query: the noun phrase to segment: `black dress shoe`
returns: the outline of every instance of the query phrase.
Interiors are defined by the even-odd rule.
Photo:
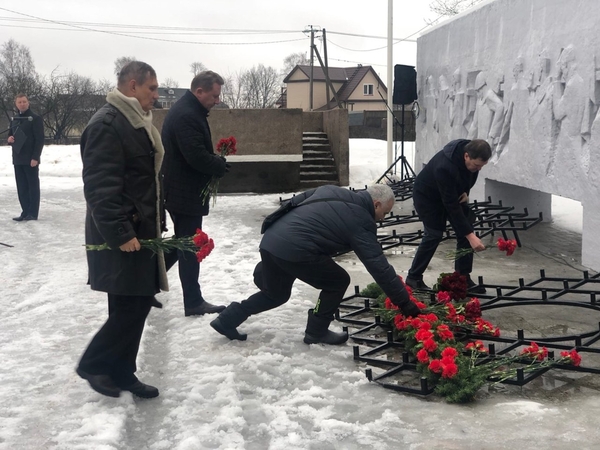
[[[200,316],[205,314],[218,313],[222,312],[226,307],[223,305],[214,305],[205,301],[198,306],[191,308],[185,310],[185,316],[193,316],[197,315]]]
[[[12,220],[20,222],[21,221],[25,218],[23,217],[25,216],[21,215],[17,217],[13,217]]]
[[[417,280],[410,278],[407,277],[405,281],[406,285],[407,285],[413,289],[418,290],[430,290],[432,289],[421,280]]]
[[[122,391],[128,391],[137,396],[141,398],[154,398],[159,396],[159,390],[155,387],[141,382],[138,380],[132,384],[128,386],[121,386]]]
[[[31,215],[27,215],[22,218],[23,221],[37,220],[37,217],[35,217]]]
[[[103,395],[116,398],[120,396],[121,389],[117,386],[109,375],[93,375],[88,373],[84,371],[77,367],[76,373],[82,378],[88,381],[93,390]]]
[[[156,299],[156,297],[152,297],[151,303],[151,307],[153,307],[161,309],[163,308],[163,304]]]

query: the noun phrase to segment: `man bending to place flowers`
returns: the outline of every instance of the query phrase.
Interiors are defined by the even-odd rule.
[[[352,249],[374,279],[405,316],[417,316],[420,310],[410,299],[403,283],[387,260],[377,239],[376,222],[382,219],[393,207],[395,200],[392,189],[386,185],[374,185],[363,191],[352,191],[335,186],[323,186],[292,197],[293,208],[267,228],[260,244],[261,261],[257,265],[254,272],[254,283],[261,290],[242,302],[233,302],[210,324],[213,328],[230,339],[245,340],[247,335],[238,332],[236,328],[250,316],[281,306],[289,300],[294,280],[299,279],[321,291],[314,309],[309,309],[304,343],[344,344],[349,334],[330,331],[329,327],[350,283],[350,275],[332,259],[333,255]]]

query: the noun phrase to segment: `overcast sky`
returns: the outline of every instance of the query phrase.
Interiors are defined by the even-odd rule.
[[[114,59],[123,56],[133,56],[150,64],[156,69],[158,78],[174,78],[184,88],[191,82],[190,62],[200,61],[210,69],[226,75],[261,64],[282,70],[284,58],[294,52],[309,52],[310,39],[302,32],[310,25],[325,28],[327,32],[327,48],[330,66],[372,65],[385,81],[388,42],[384,39],[350,36],[346,34],[387,37],[388,0],[359,1],[351,0],[223,0],[216,2],[181,0],[160,1],[116,0],[89,1],[79,0],[25,0],[21,2],[0,2],[0,44],[12,38],[30,49],[37,71],[47,76],[55,67],[64,72],[72,71],[97,79],[113,79]],[[395,40],[415,34],[410,39],[416,39],[429,20],[437,18],[429,9],[429,0],[395,0],[393,18]],[[416,64],[416,42],[401,42],[394,45],[394,64]]]

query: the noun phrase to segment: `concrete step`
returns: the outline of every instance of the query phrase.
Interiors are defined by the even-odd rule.
[[[303,189],[314,188],[325,185],[334,185],[339,186],[339,182],[336,180],[300,180],[300,185]]]
[[[334,171],[336,167],[335,163],[332,158],[310,158],[308,159],[302,159],[304,160],[300,163],[301,167],[302,165],[313,166],[320,166],[334,168]]]
[[[337,173],[333,172],[320,172],[314,171],[306,172],[300,171],[300,180],[337,180]]]
[[[308,157],[312,157],[316,156],[321,157],[330,156],[328,157],[334,158],[333,157],[330,150],[318,149],[305,149],[307,150],[302,150],[302,155],[305,159],[308,155]]]
[[[331,147],[328,143],[326,144],[318,144],[304,143],[302,147],[304,151],[305,150],[313,150],[326,151],[330,152],[331,151]]]

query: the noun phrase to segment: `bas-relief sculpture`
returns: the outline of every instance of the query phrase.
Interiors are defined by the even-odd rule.
[[[554,63],[554,75],[550,73],[552,64],[548,49],[542,48],[532,61],[520,54],[511,64],[510,87],[491,86],[488,82],[489,75],[486,70],[465,70],[466,78],[460,67],[449,73],[449,68],[437,75],[437,89],[434,74],[428,74],[421,89],[425,112],[422,119],[421,135],[426,145],[435,144],[440,147],[447,141],[460,138],[487,140],[493,148],[492,164],[496,164],[514,148],[516,152],[523,145],[534,145],[536,149],[531,162],[544,168],[545,175],[551,177],[556,176],[556,171],[575,170],[578,176],[590,177],[592,162],[599,163],[597,153],[600,129],[597,98],[600,92],[587,93],[584,80],[578,72],[574,45],[569,45],[559,51]],[[597,68],[593,78],[600,78]]]

